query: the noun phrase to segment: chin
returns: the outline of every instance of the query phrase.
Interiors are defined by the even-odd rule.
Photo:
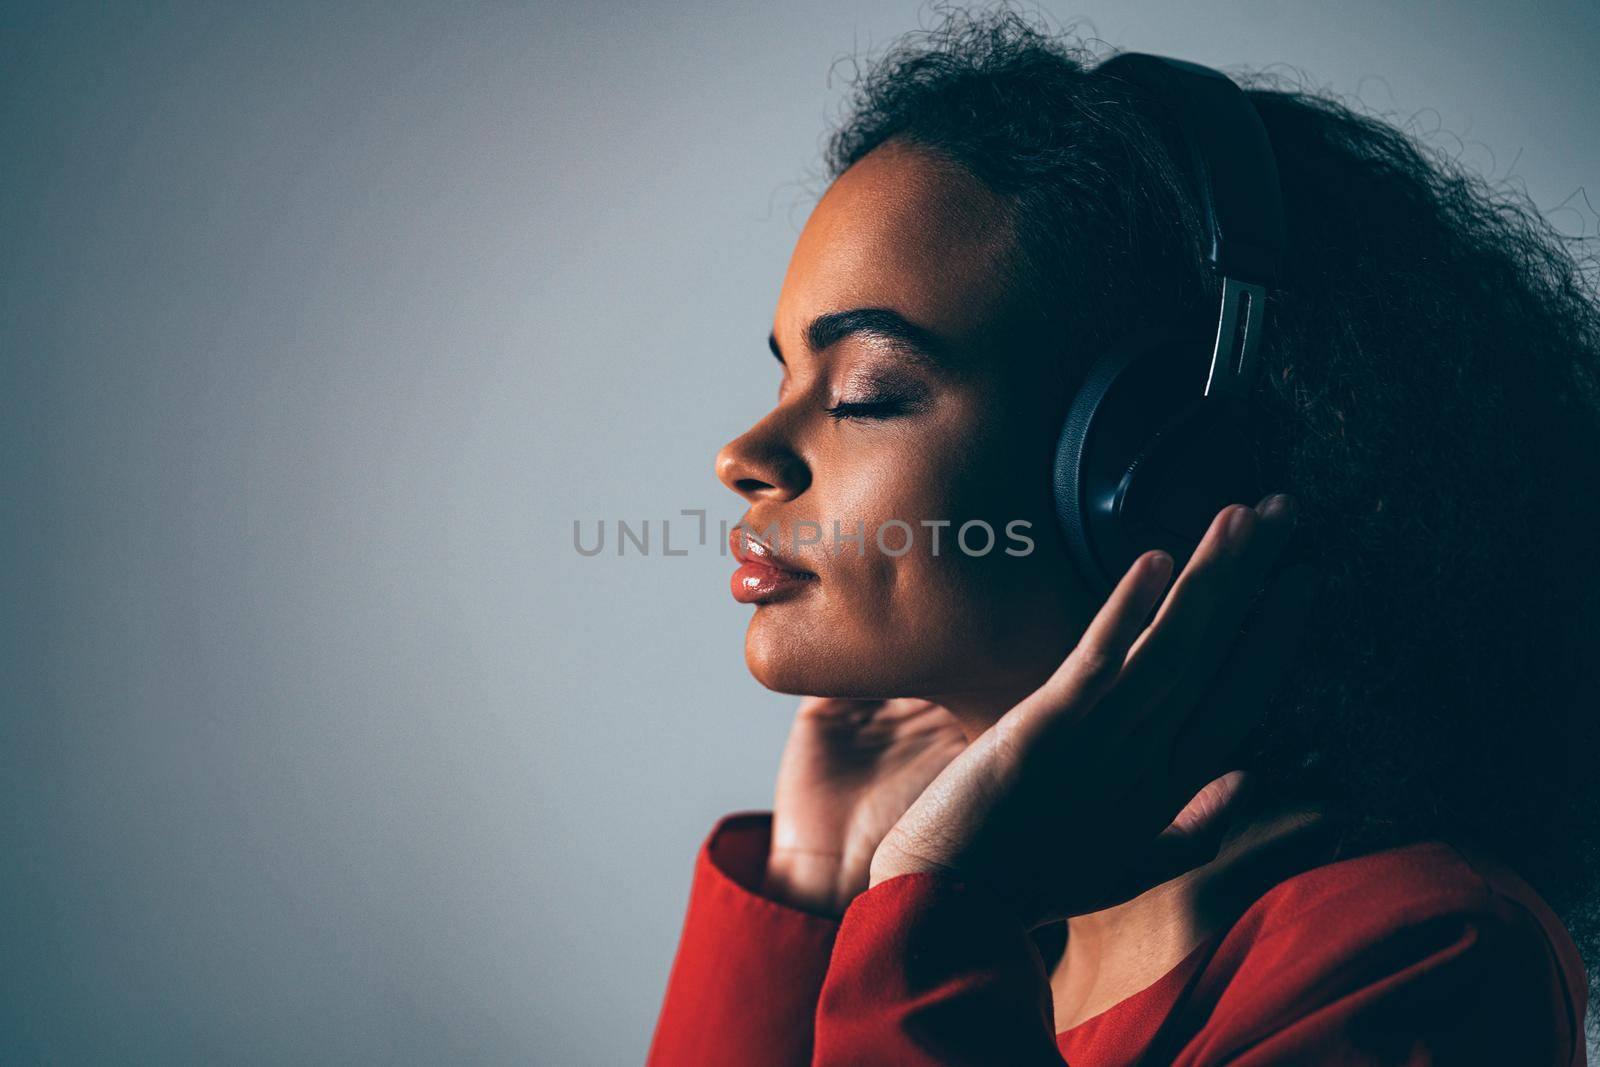
[[[802,635],[784,632],[782,627],[768,624],[759,608],[747,631],[745,645],[745,659],[748,670],[760,685],[775,692],[799,695],[834,696],[847,695],[836,692],[822,692],[816,687],[837,688],[828,685],[834,672],[825,667],[827,657]]]
[[[916,695],[929,680],[903,648],[891,648],[885,643],[857,641],[827,629],[791,624],[762,607],[752,619],[746,633],[745,654],[746,666],[759,684],[772,691],[786,694],[859,699],[878,699]]]

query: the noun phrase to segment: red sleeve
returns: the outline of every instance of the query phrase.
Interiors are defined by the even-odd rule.
[[[758,894],[770,845],[771,815],[765,812],[732,814],[717,822],[697,855],[685,921],[647,1060],[647,1067],[804,1067],[810,1063],[814,1013],[839,921],[788,907]]]
[[[1386,921],[1381,911],[1364,916],[1328,912],[1309,915],[1255,943],[1201,1029],[1170,1061],[1176,1067],[1261,1067],[1292,1064],[1330,1064],[1391,1067],[1468,1063],[1559,1065],[1583,1064],[1581,1026],[1575,1030],[1558,962],[1536,919],[1518,903],[1496,897],[1471,910],[1447,909],[1436,914]]]
[[[1052,998],[1044,963],[1026,930],[987,889],[931,873],[912,873],[885,880],[854,899],[843,918],[816,1014],[816,1067],[878,1063],[920,1067],[1005,1064],[1020,1067],[1064,1064],[1054,1038]]]

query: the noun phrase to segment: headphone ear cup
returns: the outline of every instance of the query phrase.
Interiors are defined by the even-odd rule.
[[[1096,356],[1070,403],[1058,440],[1053,474],[1054,496],[1059,527],[1082,578],[1100,596],[1108,595],[1116,579],[1109,577],[1095,533],[1095,517],[1114,508],[1114,479],[1108,487],[1103,471],[1137,455],[1139,443],[1122,440],[1130,425],[1113,410],[1120,407],[1130,376],[1128,371],[1175,342],[1169,330],[1149,329],[1124,337],[1120,343]]]
[[[1261,497],[1251,441],[1245,421],[1226,404],[1199,397],[1161,429],[1124,474],[1119,489],[1118,533],[1123,537],[1125,569],[1141,553],[1159,547],[1173,556],[1175,572],[1185,566],[1218,512],[1231,503],[1252,504]]]
[[[1140,554],[1157,547],[1170,553],[1177,569],[1185,564],[1218,510],[1233,502],[1253,503],[1259,497],[1251,444],[1243,422],[1224,404],[1204,399],[1204,373],[1210,362],[1199,355],[1192,339],[1179,339],[1170,329],[1142,329],[1096,359],[1070,405],[1058,442],[1054,468],[1054,492],[1059,527],[1083,578],[1098,595],[1106,596]]]

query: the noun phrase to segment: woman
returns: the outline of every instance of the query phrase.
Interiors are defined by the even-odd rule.
[[[1600,309],[1571,255],[1533,209],[1509,203],[1386,125],[1304,92],[1249,89],[1278,158],[1291,254],[1268,302],[1251,446],[1267,482],[1288,491],[1223,509],[1186,563],[1146,551],[1105,598],[1088,584],[1056,534],[1050,478],[1057,434],[1089,357],[1142,318],[1203,334],[1219,295],[1202,266],[1201,225],[1162,122],[1080,49],[1007,15],[960,17],[893,50],[866,75],[829,151],[832,182],[802,231],[779,296],[770,345],[783,374],[775,407],[718,455],[718,476],[748,502],[734,595],[754,604],[746,660],[762,685],[803,698],[780,767],[773,812],[730,815],[707,838],[651,1053],[651,1064],[1583,1063],[1587,976],[1573,939],[1593,943],[1583,909],[1593,863],[1592,720],[1581,711],[1594,570],[1573,548],[1594,543]],[[951,536],[971,522],[1021,537],[1014,551],[964,551]]]

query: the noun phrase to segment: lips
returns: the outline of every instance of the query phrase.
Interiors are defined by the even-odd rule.
[[[775,554],[770,546],[749,534],[746,528],[736,525],[730,532],[729,547],[740,564],[731,577],[730,589],[734,598],[741,603],[765,603],[793,594],[817,582],[817,575],[788,564]]]

